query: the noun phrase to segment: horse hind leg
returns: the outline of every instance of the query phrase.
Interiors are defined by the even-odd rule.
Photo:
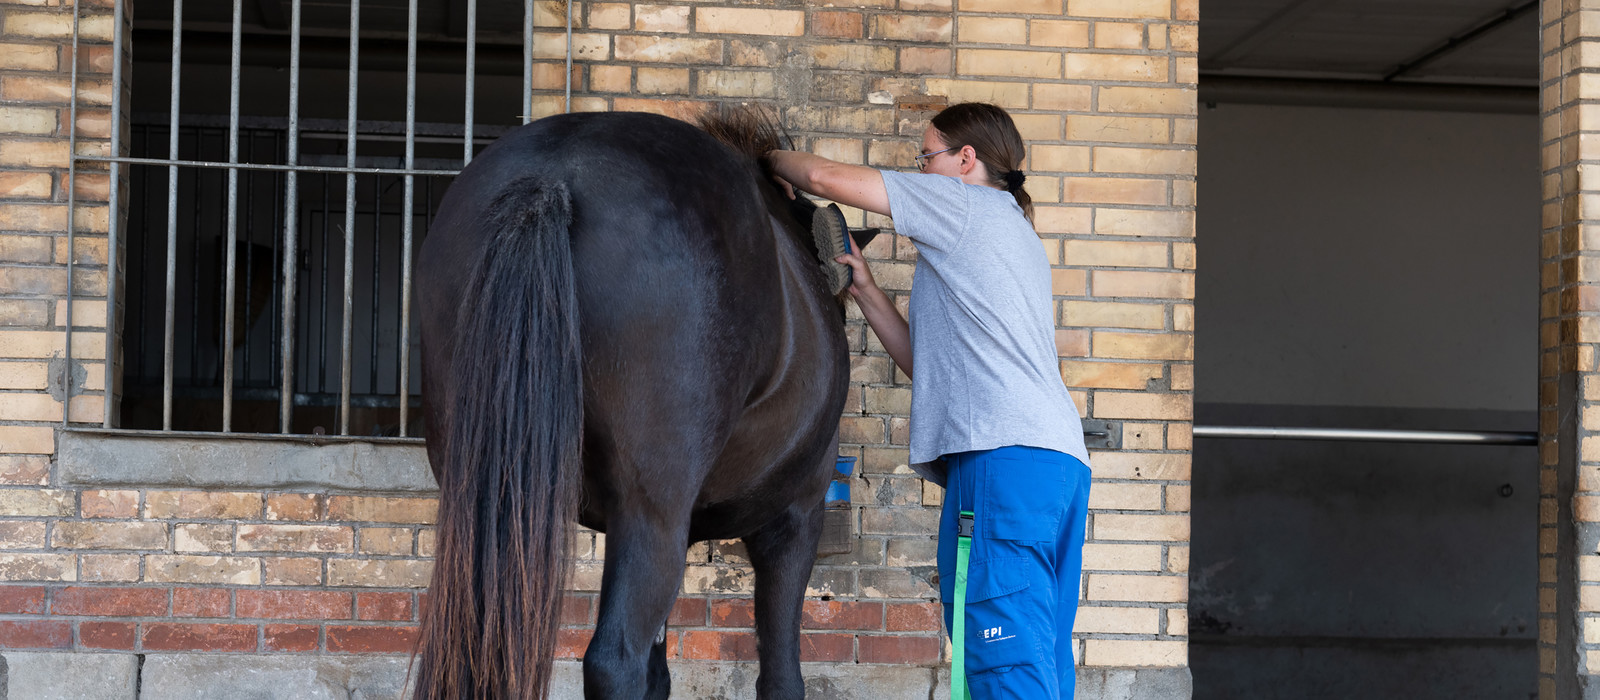
[[[644,517],[625,515],[629,509],[614,510],[607,526],[607,551],[596,630],[583,659],[585,699],[592,700],[632,700],[667,697],[670,685],[666,667],[664,642],[656,642],[675,602],[685,566],[687,535],[685,527],[649,522]]]
[[[810,506],[793,504],[754,533],[744,538],[755,576],[754,607],[760,667],[756,696],[761,700],[797,700],[805,697],[805,689],[799,663],[800,628],[805,591],[809,581],[822,526],[823,503],[820,499]]]

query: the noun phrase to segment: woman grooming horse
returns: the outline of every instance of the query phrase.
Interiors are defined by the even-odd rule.
[[[1071,635],[1076,610],[1090,475],[1079,416],[1057,370],[1049,267],[1031,224],[1031,199],[1023,186],[1024,144],[1010,116],[997,106],[969,103],[946,108],[924,130],[917,174],[875,170],[789,150],[767,155],[775,173],[795,188],[893,218],[897,232],[911,239],[918,251],[908,322],[876,284],[864,259],[853,253],[837,258],[853,270],[850,292],[890,356],[913,381],[910,461],[920,474],[947,487],[940,526],[938,560],[947,629],[964,629],[962,663],[972,698],[1071,699],[1075,682]],[[970,533],[970,565],[964,597],[955,590],[959,539]],[[963,620],[953,618],[959,600],[966,607]],[[959,681],[951,696],[963,697]]]
[[[543,698],[547,693],[565,576],[569,520],[607,533],[598,622],[583,660],[585,696],[612,700],[667,697],[669,690],[663,630],[683,576],[686,550],[694,540],[743,538],[755,576],[754,602],[760,664],[759,699],[803,698],[798,652],[802,603],[820,532],[824,492],[832,472],[849,371],[841,305],[825,290],[808,227],[812,206],[786,198],[758,169],[755,157],[779,144],[774,134],[754,118],[723,120],[710,129],[742,148],[737,152],[688,123],[646,114],[594,113],[547,117],[511,132],[482,152],[452,183],[422,248],[417,276],[431,465],[440,487],[439,539],[417,663],[417,698]]]

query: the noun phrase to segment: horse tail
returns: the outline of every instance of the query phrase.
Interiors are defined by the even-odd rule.
[[[445,449],[447,463],[439,471],[440,503],[436,560],[417,661],[416,699],[501,698],[543,700],[548,691],[567,568],[567,524],[576,517],[581,475],[582,382],[578,316],[569,234],[572,201],[565,185],[530,176],[510,183],[484,215],[491,238],[464,291],[452,361]]]

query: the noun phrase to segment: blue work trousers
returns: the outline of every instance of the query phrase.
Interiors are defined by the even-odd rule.
[[[945,456],[948,477],[938,543],[938,567],[947,634],[952,629],[958,513],[972,510],[975,521],[970,553],[965,613],[965,670],[972,699],[1070,700],[1074,697],[1075,674],[1071,634],[1077,610],[1091,475],[1088,466],[1070,455],[1041,448],[1014,446]]]

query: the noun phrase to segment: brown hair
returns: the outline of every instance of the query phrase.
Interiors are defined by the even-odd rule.
[[[985,168],[991,185],[1012,194],[1030,223],[1033,219],[1032,199],[1023,186],[1025,176],[1019,169],[1026,152],[1024,142],[1010,115],[1000,107],[985,103],[962,103],[948,107],[932,118],[931,123],[940,134],[945,145],[955,149],[970,145]]]

